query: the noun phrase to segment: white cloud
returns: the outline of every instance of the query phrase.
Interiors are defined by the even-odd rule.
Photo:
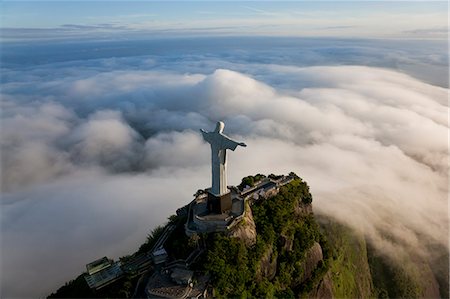
[[[70,152],[74,160],[80,160],[83,164],[94,165],[97,163],[109,168],[121,170],[126,170],[131,162],[141,158],[140,147],[138,143],[139,136],[122,118],[120,114],[116,111],[99,111],[90,116],[87,121],[76,128],[74,130],[68,138],[70,146]]]
[[[192,132],[186,131],[182,132],[160,133],[155,136],[148,139],[145,144],[146,155],[145,162],[150,168],[164,168],[168,167],[176,169],[189,168],[194,170],[198,167],[207,167],[209,149],[205,147],[199,134]]]
[[[97,170],[89,170],[76,173],[48,184],[43,184],[28,191],[11,194],[4,196],[2,206],[2,297],[14,298],[37,297],[46,296],[58,286],[73,278],[85,270],[85,264],[102,256],[116,257],[126,255],[137,249],[152,228],[165,222],[168,216],[174,213],[177,208],[189,201],[194,189],[205,184],[206,171],[199,171],[195,173],[179,170],[169,173],[156,173],[150,176],[144,174],[132,175],[109,175]],[[27,287],[16,282],[20,280],[27,281]],[[177,188],[173,188],[173,180],[178,181]]]

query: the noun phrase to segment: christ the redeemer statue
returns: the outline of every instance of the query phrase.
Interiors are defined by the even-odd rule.
[[[208,132],[201,130],[204,140],[211,144],[212,158],[212,187],[210,191],[214,196],[220,197],[228,193],[227,185],[226,164],[227,166],[226,153],[227,148],[234,151],[238,145],[246,147],[245,143],[235,141],[230,138],[222,133],[225,126],[223,122],[219,121],[216,126],[215,130],[212,132]]]

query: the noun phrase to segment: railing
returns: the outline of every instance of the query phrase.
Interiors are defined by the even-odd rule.
[[[173,225],[167,225],[162,234],[151,250],[151,252],[153,252],[161,248],[167,240],[170,234],[175,228],[177,226]]]

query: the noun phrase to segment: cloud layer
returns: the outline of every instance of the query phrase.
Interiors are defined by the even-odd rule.
[[[364,66],[296,66],[273,63],[263,64],[228,63],[229,69],[214,69],[214,65],[225,64],[206,60],[208,72],[201,72],[202,62],[187,67],[185,60],[179,68],[164,69],[164,63],[141,57],[139,67],[120,64],[120,60],[102,59],[90,61],[88,66],[76,62],[37,66],[30,70],[6,69],[2,89],[2,273],[3,295],[7,297],[42,296],[83,270],[83,265],[103,255],[117,257],[136,249],[149,230],[190,200],[197,189],[210,186],[209,148],[202,140],[197,129],[212,129],[216,120],[225,120],[226,133],[246,142],[249,147],[230,153],[229,182],[235,184],[245,175],[259,173],[287,173],[292,170],[309,182],[313,194],[315,211],[351,225],[366,234],[376,247],[394,253],[403,248],[415,247],[424,257],[428,254],[424,240],[448,246],[447,192],[448,188],[448,117],[447,89],[428,84],[393,70]],[[15,282],[25,279],[31,287],[25,289]]]

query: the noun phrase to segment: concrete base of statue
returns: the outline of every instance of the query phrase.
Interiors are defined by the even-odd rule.
[[[208,198],[207,199],[207,204],[209,212],[212,213],[221,214],[232,209],[232,203],[231,192],[228,192],[222,195],[218,196],[217,196],[213,194],[208,191],[207,194]]]
[[[217,232],[226,232],[233,228],[245,215],[245,202],[244,198],[240,196],[240,192],[235,188],[231,188],[229,193],[219,196],[210,193],[210,188],[196,194],[195,198],[188,206],[186,210],[187,218],[185,229],[186,235],[191,236],[195,234]]]

